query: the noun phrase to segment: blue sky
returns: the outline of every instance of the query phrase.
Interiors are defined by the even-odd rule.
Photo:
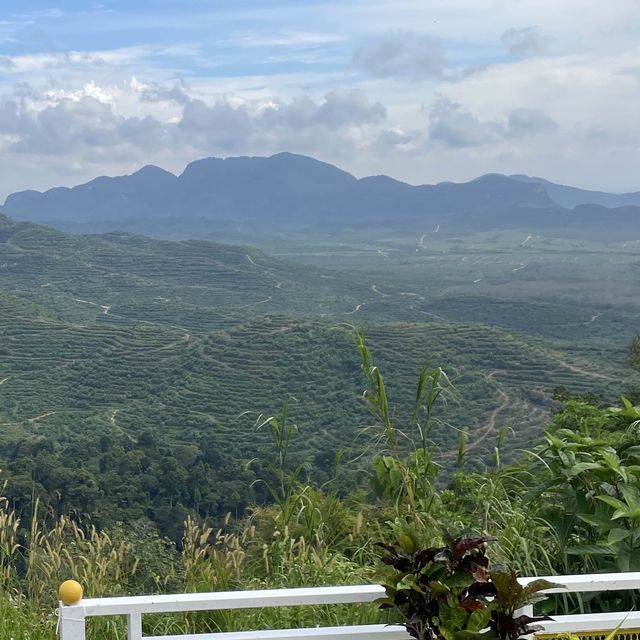
[[[208,155],[264,155],[286,150],[304,153],[335,163],[357,175],[384,173],[415,183],[468,179],[487,172],[526,173],[587,187],[617,190],[640,189],[637,167],[640,156],[640,8],[636,0],[426,0],[125,0],[39,2],[3,0],[0,9],[0,198],[14,190],[74,184],[99,174],[124,174],[150,162],[179,173],[188,161]]]

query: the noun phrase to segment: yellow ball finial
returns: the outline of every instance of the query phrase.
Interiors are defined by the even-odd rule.
[[[83,588],[76,580],[67,580],[60,585],[58,592],[59,599],[63,604],[68,606],[76,604],[81,601],[83,594]]]

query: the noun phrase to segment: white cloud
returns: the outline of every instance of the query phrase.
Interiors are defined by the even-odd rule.
[[[61,53],[45,53],[3,56],[4,63],[14,73],[26,73],[49,69],[58,69],[67,67],[82,67],[99,68],[107,66],[113,66],[130,65],[152,54],[152,49],[145,47],[128,47],[119,49],[100,51],[69,51]]]
[[[293,31],[267,32],[243,31],[233,33],[231,39],[226,42],[249,48],[274,47],[293,47],[297,49],[303,47],[315,47],[319,45],[331,44],[344,42],[345,37],[336,33],[325,32]]]
[[[429,117],[429,136],[431,140],[439,141],[450,147],[474,147],[495,142],[500,139],[499,126],[496,122],[482,122],[460,104],[442,96],[431,107]]]
[[[498,121],[482,121],[460,104],[452,101],[445,96],[440,96],[432,106],[429,115],[429,136],[431,140],[443,143],[447,146],[455,148],[476,147],[510,139],[515,140],[537,135],[553,133],[557,130],[557,124],[541,110],[522,107],[510,110]]]
[[[118,111],[113,91],[91,84],[76,92],[48,92],[44,95],[35,95],[31,87],[22,87],[22,96],[0,103],[0,127],[4,157],[39,158],[40,166],[82,162],[98,166],[125,158],[128,166],[133,162],[146,163],[153,157],[168,155],[190,159],[197,155],[263,152],[268,153],[289,149],[311,153],[323,153],[329,143],[343,150],[353,148],[361,138],[361,130],[384,122],[387,112],[381,104],[370,101],[363,92],[351,89],[334,90],[321,98],[304,95],[288,100],[250,101],[239,98],[220,98],[211,103],[189,97],[183,87],[179,117],[164,120],[152,115],[121,115]],[[149,92],[148,86],[133,80],[127,89],[145,100]],[[155,93],[164,96],[162,87],[154,87]]]
[[[319,100],[307,95],[300,96],[287,101],[278,99],[263,103],[252,104],[241,100],[235,104],[226,99],[220,99],[210,106],[201,100],[193,100],[187,104],[177,128],[191,135],[195,146],[212,151],[223,152],[248,152],[252,147],[264,151],[274,151],[289,147],[296,150],[310,152],[322,151],[329,141],[339,145],[349,144],[354,138],[354,129],[380,123],[386,118],[386,109],[380,103],[371,103],[365,94],[356,90],[334,90]]]
[[[432,36],[403,31],[398,31],[373,39],[355,49],[352,59],[353,67],[379,78],[396,77],[403,77],[411,79],[431,78],[441,76],[446,66],[444,49],[440,41]]]
[[[505,137],[519,138],[539,134],[556,133],[558,126],[556,122],[540,109],[534,109],[522,107],[507,112],[507,121],[502,132]]]
[[[81,89],[74,91],[67,90],[59,88],[48,90],[44,95],[45,98],[53,102],[58,102],[64,99],[69,99],[75,102],[79,102],[86,97],[91,97],[104,104],[113,104],[115,101],[119,92],[118,89],[111,87],[102,87],[91,81],[84,85]]]
[[[517,28],[513,27],[506,30],[503,34],[501,39],[503,43],[507,48],[511,55],[518,56],[536,55],[545,52],[552,41],[538,26],[533,25],[522,28]]]

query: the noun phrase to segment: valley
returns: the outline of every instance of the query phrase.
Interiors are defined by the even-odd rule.
[[[627,364],[627,345],[638,330],[638,246],[631,240],[548,234],[530,227],[451,231],[451,214],[442,214],[413,231],[362,224],[334,233],[316,233],[281,223],[260,239],[260,248],[201,240],[152,238],[115,230],[101,234],[77,235],[0,215],[0,462],[10,477],[8,493],[27,514],[35,494],[57,512],[90,512],[97,521],[151,519],[170,537],[180,520],[174,509],[217,518],[256,499],[254,482],[271,455],[268,434],[255,430],[258,414],[277,415],[285,401],[298,433],[291,447],[313,484],[330,480],[336,453],[342,452],[338,483],[343,492],[362,484],[368,459],[377,451],[378,428],[362,401],[363,381],[353,337],[360,326],[384,375],[397,428],[407,423],[422,365],[444,368],[453,382],[431,433],[445,477],[450,476],[461,434],[467,438],[466,470],[481,471],[490,463],[499,439],[502,461],[514,460],[520,450],[536,442],[555,407],[554,390],[559,388],[614,404],[621,389],[638,387],[638,375]],[[80,472],[80,485],[66,475],[71,467]]]

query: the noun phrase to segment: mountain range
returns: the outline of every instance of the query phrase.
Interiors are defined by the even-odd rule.
[[[226,241],[255,241],[259,237],[287,234],[348,233],[353,231],[390,229],[417,233],[438,224],[445,235],[513,228],[539,233],[625,240],[637,232],[640,215],[640,193],[616,194],[583,190],[521,175],[488,174],[469,182],[413,186],[382,175],[358,179],[334,166],[308,157],[284,152],[268,157],[207,158],[190,163],[179,177],[151,164],[128,176],[98,178],[73,188],[59,187],[43,192],[28,190],[9,195],[0,210],[14,219],[36,221],[70,232],[129,231],[163,237],[203,237]]]

